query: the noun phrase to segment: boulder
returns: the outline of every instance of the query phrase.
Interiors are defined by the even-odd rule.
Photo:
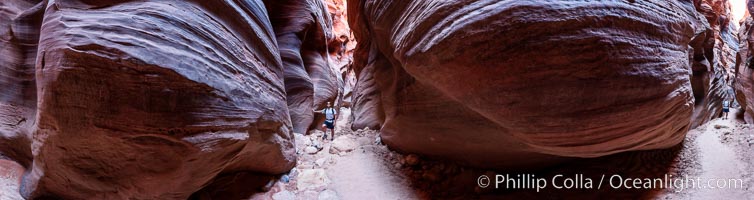
[[[305,153],[310,154],[315,154],[319,151],[316,147],[312,146],[307,146],[304,150]]]
[[[310,190],[314,190],[318,191],[323,189],[330,183],[330,179],[328,178],[324,169],[302,169],[300,174],[297,180],[297,188],[299,191]]]
[[[353,137],[352,137],[348,135],[344,136],[340,136],[334,139],[331,144],[329,151],[329,153],[334,154],[338,154],[341,152],[349,152],[353,150],[358,147],[358,145]]]

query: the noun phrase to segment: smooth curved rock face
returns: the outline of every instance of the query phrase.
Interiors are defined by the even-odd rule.
[[[356,76],[352,68],[353,58],[353,52],[357,44],[349,26],[347,19],[347,5],[345,0],[324,0],[327,5],[328,12],[332,19],[332,32],[333,36],[328,42],[329,60],[332,68],[338,70],[341,79],[343,80],[342,95],[341,99],[338,101],[342,107],[351,107],[353,97],[353,89],[356,82]]]
[[[355,130],[367,128],[374,130],[379,130],[384,120],[384,110],[382,109],[380,92],[377,85],[374,74],[375,66],[366,66],[360,70],[356,70],[354,74],[358,74],[357,80],[354,86],[352,98],[352,129]],[[371,63],[368,65],[376,65]]]
[[[735,70],[736,78],[734,86],[736,93],[736,99],[741,106],[743,111],[745,121],[750,124],[754,123],[754,61],[752,63],[754,46],[754,22],[752,19],[751,14],[754,10],[754,0],[749,0],[748,5],[749,15],[741,25],[738,36],[739,40],[739,51],[737,55],[737,61]]]
[[[327,9],[321,0],[305,0],[301,1],[295,0],[267,0],[266,4],[279,46],[283,63],[287,100],[294,132],[306,133],[308,129],[313,128],[322,123],[323,116],[315,116],[311,109],[316,108],[323,108],[328,101],[334,103],[341,96],[342,80],[335,69],[330,67],[328,47],[328,42],[333,39],[331,18]]]
[[[705,19],[704,32],[693,39],[691,43],[692,51],[691,59],[692,67],[691,83],[695,101],[695,106],[694,113],[692,117],[692,128],[696,127],[707,122],[711,119],[720,116],[722,109],[722,104],[723,100],[733,100],[734,96],[732,86],[733,69],[735,64],[735,54],[738,49],[738,45],[737,36],[734,35],[735,29],[730,14],[730,3],[726,0],[703,0],[698,2],[695,6],[697,10]]]
[[[368,128],[376,130],[381,128],[385,118],[385,111],[382,106],[382,98],[376,75],[375,77],[376,70],[389,71],[391,67],[389,62],[379,51],[376,44],[371,37],[369,30],[369,22],[363,19],[362,2],[359,0],[347,5],[348,21],[355,37],[359,37],[358,42],[352,54],[353,58],[352,68],[357,81],[354,85],[351,98],[352,98],[352,113],[351,118],[353,130]]]
[[[356,47],[357,43],[353,35],[347,20],[347,2],[344,0],[325,0],[329,12],[333,22],[332,29],[333,37],[328,42],[329,60],[331,67],[339,72],[339,78],[342,79],[342,92],[337,101],[340,107],[344,107],[351,108],[354,102],[356,91],[355,89],[357,81],[356,73],[353,67],[353,54]],[[354,115],[351,115],[350,112],[339,112],[336,129],[339,127],[353,129],[352,122],[354,119]],[[366,115],[370,113],[361,113]]]
[[[692,3],[679,1],[643,1],[625,2],[603,1],[594,2],[552,1],[545,3],[534,1],[383,1],[363,0],[349,3],[349,19],[359,44],[355,53],[355,68],[372,68],[385,114],[381,132],[383,141],[390,146],[399,150],[452,159],[477,166],[505,168],[541,165],[567,157],[596,157],[625,151],[668,148],[681,142],[689,128],[694,102],[690,81],[689,46],[692,38],[704,29]]]
[[[37,45],[39,38],[39,28],[41,24],[45,4],[32,1],[2,1],[0,5],[0,159],[7,159],[12,160],[27,167],[31,164],[31,131],[37,106],[36,101],[36,88],[34,68],[36,61]]]
[[[3,56],[2,103],[11,102],[25,108],[38,105],[32,128],[33,136],[30,153],[34,161],[25,177],[22,194],[27,198],[54,197],[69,199],[185,199],[206,185],[218,185],[215,177],[227,177],[237,173],[279,174],[289,170],[296,162],[287,107],[282,65],[267,11],[261,1],[200,0],[194,1],[127,1],[53,0],[42,6],[43,21],[12,21],[40,28],[38,51],[32,42],[15,41],[32,39],[36,31],[13,27],[12,42],[18,45],[15,49],[3,47],[3,51],[14,51],[14,56]],[[27,92],[32,76],[27,76],[32,62],[36,65],[36,92]],[[25,75],[17,79],[6,77],[6,70],[16,70]]]

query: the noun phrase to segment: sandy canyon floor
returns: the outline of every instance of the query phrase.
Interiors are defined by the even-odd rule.
[[[668,150],[659,150],[624,153],[595,159],[578,159],[555,167],[524,172],[495,171],[462,167],[453,163],[437,161],[413,155],[404,155],[390,150],[377,139],[379,132],[372,130],[349,131],[347,123],[341,122],[336,128],[336,138],[332,141],[322,139],[322,131],[316,130],[307,135],[295,134],[299,158],[297,166],[289,173],[269,183],[262,192],[257,193],[250,199],[355,199],[359,200],[374,199],[424,199],[433,198],[466,199],[470,197],[485,199],[518,199],[522,197],[533,197],[545,199],[618,197],[648,199],[745,199],[754,196],[754,190],[751,170],[754,165],[754,127],[736,120],[734,111],[728,120],[716,119],[689,132],[684,143]],[[703,179],[738,179],[744,182],[741,187],[719,189],[688,187],[681,190],[677,188],[635,189],[585,188],[557,189],[550,187],[537,192],[533,189],[482,188],[476,183],[480,175],[493,177],[497,174],[531,174],[549,179],[559,174],[568,177],[574,177],[578,174],[588,178],[598,178],[602,175],[619,175],[623,177],[656,178],[668,175]],[[18,164],[0,161],[0,200],[11,199],[23,199],[17,194],[22,168]]]
[[[435,161],[414,155],[404,155],[390,150],[376,139],[380,132],[371,130],[350,131],[342,124],[336,128],[336,139],[332,141],[320,139],[324,132],[317,130],[307,135],[295,134],[300,156],[297,167],[290,173],[270,186],[268,191],[256,194],[252,199],[418,199],[438,198],[465,199],[471,197],[486,199],[519,199],[523,197],[534,197],[542,199],[623,197],[638,199],[744,199],[754,196],[752,172],[754,165],[754,126],[747,125],[735,119],[735,109],[727,121],[719,118],[690,131],[684,143],[668,150],[659,150],[624,153],[595,159],[578,159],[555,167],[524,172],[510,172],[468,168],[451,163]],[[538,192],[533,189],[495,189],[478,187],[477,180],[482,175],[509,174],[531,174],[548,179],[558,174],[568,177],[578,174],[596,179],[602,175],[619,175],[625,178],[661,178],[665,176],[707,180],[727,179],[741,180],[743,185],[724,188],[705,188],[688,186],[683,188],[628,189],[593,188],[563,189],[547,188]]]

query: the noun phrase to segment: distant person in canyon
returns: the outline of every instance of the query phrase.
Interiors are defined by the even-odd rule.
[[[723,118],[725,121],[728,117],[728,115],[730,107],[730,101],[726,99],[727,100],[724,100],[722,105],[723,109]]]
[[[325,127],[330,130],[331,134],[330,140],[332,141],[334,138],[334,123],[337,115],[337,111],[336,109],[332,107],[331,102],[327,102],[327,107],[321,110],[315,110],[313,109],[314,112],[324,114],[326,118],[324,122]],[[327,130],[323,135],[323,139],[327,139]]]

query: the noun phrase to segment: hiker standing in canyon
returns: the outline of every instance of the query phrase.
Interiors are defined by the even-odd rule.
[[[727,100],[724,100],[722,105],[723,109],[723,118],[725,121],[728,117],[728,115],[730,107],[730,101],[726,99]]]
[[[331,131],[331,136],[330,140],[332,141],[334,138],[334,124],[337,114],[337,113],[336,109],[332,107],[331,102],[327,102],[327,107],[321,110],[315,110],[313,109],[314,112],[319,113],[325,114],[326,119],[325,119],[324,123],[325,127]],[[323,135],[323,139],[327,139],[327,130]]]

